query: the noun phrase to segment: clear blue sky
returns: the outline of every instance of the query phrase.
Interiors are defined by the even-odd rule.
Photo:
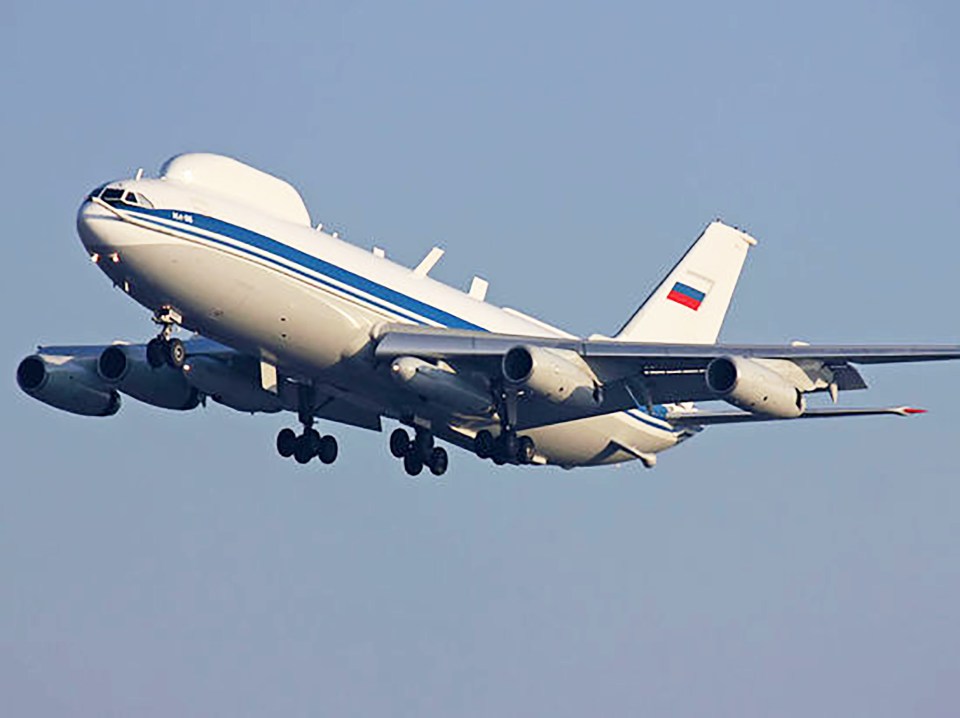
[[[36,716],[382,715],[405,716],[852,716],[954,715],[960,702],[960,461],[960,365],[870,369],[871,392],[843,397],[844,404],[918,404],[932,411],[922,418],[713,429],[662,459],[655,472],[632,466],[573,472],[494,467],[457,451],[444,481],[411,481],[388,454],[385,435],[339,429],[342,459],[333,469],[299,468],[273,455],[273,437],[285,418],[237,415],[217,406],[180,416],[128,402],[112,420],[85,420],[56,412],[18,393],[15,364],[38,343],[145,339],[153,331],[146,312],[117,293],[85,258],[74,229],[75,210],[87,189],[190,149],[227,153],[288,178],[302,190],[314,217],[365,247],[375,242],[412,264],[435,242],[448,247],[437,276],[464,287],[474,271],[491,280],[490,298],[584,334],[614,330],[709,220],[718,215],[758,236],[723,337],[742,341],[956,341],[960,157],[956,5],[944,2],[580,3],[252,3],[242,0],[215,9],[190,3],[12,3],[0,27],[4,313],[0,512],[0,713]]]

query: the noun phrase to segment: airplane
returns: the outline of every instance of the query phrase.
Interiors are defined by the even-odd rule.
[[[867,388],[856,365],[959,359],[960,346],[847,346],[719,344],[717,338],[754,237],[720,221],[712,222],[615,335],[578,337],[521,312],[486,302],[487,281],[476,276],[465,293],[428,276],[444,251],[435,247],[412,269],[390,261],[381,248],[362,249],[313,224],[302,197],[290,183],[229,157],[202,152],[171,157],[153,179],[144,175],[100,185],[86,196],[78,211],[77,230],[88,255],[114,285],[152,313],[158,334],[145,343],[118,342],[100,346],[43,346],[19,363],[16,380],[26,394],[58,409],[86,416],[112,416],[121,408],[121,394],[166,410],[192,411],[209,399],[244,413],[295,411],[301,430],[283,428],[276,437],[277,453],[300,463],[332,464],[339,455],[338,440],[315,429],[317,419],[382,432],[384,419],[401,423],[389,436],[389,449],[410,476],[446,473],[450,457],[438,440],[502,465],[598,466],[634,461],[653,468],[660,453],[684,442],[709,426],[768,421],[923,413],[910,407],[844,408],[836,405],[840,392]],[[807,407],[807,394],[828,393],[834,406]],[[701,402],[726,402],[723,410],[700,408]],[[174,335],[180,330],[194,334],[183,340]]]

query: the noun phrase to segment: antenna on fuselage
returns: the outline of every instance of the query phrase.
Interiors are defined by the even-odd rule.
[[[135,177],[135,181],[138,181],[142,179],[144,173],[144,169],[142,167],[137,170]]]
[[[445,251],[439,247],[434,246],[412,272],[421,277],[426,277],[443,255]]]
[[[479,301],[484,301],[490,284],[484,279],[478,276],[473,276],[469,291],[469,296]]]

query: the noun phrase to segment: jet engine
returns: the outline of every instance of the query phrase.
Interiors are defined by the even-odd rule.
[[[136,345],[113,345],[103,350],[98,359],[96,367],[97,373],[104,383],[140,401],[157,407],[175,410],[191,410],[199,404],[199,392],[188,383],[181,372],[166,365],[156,368],[151,367],[147,360],[145,347]]]
[[[805,407],[804,394],[792,383],[775,371],[755,361],[742,357],[717,357],[707,365],[705,375],[707,385],[710,390],[729,403],[747,411],[779,418],[795,418],[803,414]]]
[[[501,368],[503,376],[509,384],[525,387],[552,402],[592,408],[602,402],[602,393],[597,381],[583,361],[575,352],[520,345],[512,348],[504,355]]]
[[[438,366],[414,357],[407,356],[397,358],[391,365],[391,377],[426,399],[437,402],[458,413],[473,416],[486,416],[492,411],[492,396],[481,390],[451,369]]]
[[[76,414],[87,416],[111,416],[119,410],[122,402],[119,393],[102,382],[93,368],[94,357],[54,357],[37,354],[24,358],[17,368],[17,382],[21,389],[30,396],[56,408]]]

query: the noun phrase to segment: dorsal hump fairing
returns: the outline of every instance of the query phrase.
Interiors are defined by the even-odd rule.
[[[305,204],[298,191],[290,183],[229,157],[208,153],[189,153],[174,156],[161,167],[160,178],[198,188],[217,194],[288,222],[304,226],[311,226],[311,220]]]

